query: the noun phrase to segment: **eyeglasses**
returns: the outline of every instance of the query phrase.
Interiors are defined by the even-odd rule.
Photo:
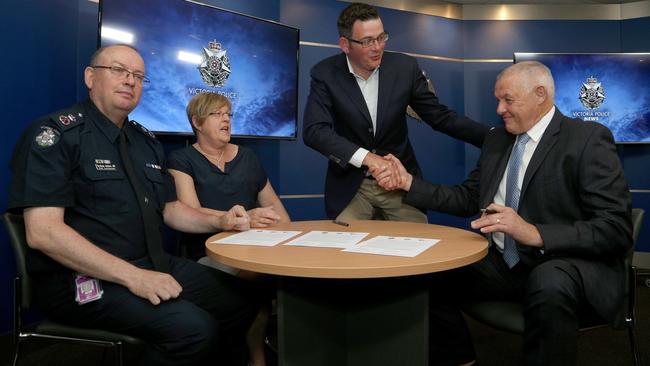
[[[359,40],[357,40],[347,37],[346,38],[350,41],[354,43],[360,44],[363,48],[367,48],[371,46],[373,43],[377,42],[377,45],[381,45],[385,44],[388,40],[390,35],[386,32],[382,32],[378,37],[374,38],[370,38],[370,37]]]
[[[132,74],[136,83],[141,85],[149,83],[150,81],[144,74],[137,72],[131,71],[125,68],[118,66],[112,66],[94,65],[96,66],[89,66],[94,69],[106,69],[110,71],[114,75],[121,78],[126,79]]]
[[[233,113],[231,112],[212,112],[207,115],[209,116],[215,116],[220,119],[225,116],[228,116],[231,120],[233,117]]]

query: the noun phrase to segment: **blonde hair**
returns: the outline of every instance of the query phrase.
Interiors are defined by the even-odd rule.
[[[196,117],[198,125],[202,124],[209,114],[221,108],[225,105],[231,108],[232,106],[231,102],[224,96],[219,94],[208,92],[204,92],[195,95],[187,105],[186,112],[190,125],[194,133],[196,134],[195,126],[192,122],[192,118]]]

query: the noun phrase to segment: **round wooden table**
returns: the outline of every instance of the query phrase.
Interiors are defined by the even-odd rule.
[[[323,221],[300,221],[277,225],[268,230],[289,230],[307,232],[314,230],[322,231],[363,232],[369,233],[363,241],[379,235],[398,236],[439,239],[438,243],[414,258],[342,252],[339,248],[327,248],[305,247],[279,245],[269,247],[210,244],[214,241],[231,235],[235,232],[222,232],[207,240],[207,254],[215,260],[233,267],[261,273],[298,277],[327,278],[373,278],[415,275],[436,272],[460,267],[478,261],[487,254],[487,240],[479,234],[456,228],[437,225],[389,221],[351,221],[347,227],[323,219]]]
[[[235,233],[225,232],[214,235],[206,241],[207,254],[215,260],[233,267],[278,276],[277,304],[278,308],[279,359],[281,366],[315,366],[346,365],[351,366],[428,365],[428,308],[430,292],[427,274],[456,268],[476,262],[487,254],[488,241],[480,235],[461,229],[436,225],[389,221],[351,221],[347,227],[328,221],[304,221],[277,225],[268,230],[368,232],[364,240],[380,235],[440,239],[438,243],[414,258],[344,252],[340,249],[278,245],[270,247],[215,244],[210,243]]]

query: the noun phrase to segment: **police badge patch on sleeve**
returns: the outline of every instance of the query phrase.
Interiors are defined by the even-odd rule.
[[[59,142],[60,138],[60,132],[51,127],[47,126],[41,126],[40,131],[36,136],[34,141],[37,147],[44,148],[50,147],[54,145]]]

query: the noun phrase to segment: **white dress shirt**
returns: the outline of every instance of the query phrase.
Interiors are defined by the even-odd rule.
[[[366,103],[371,118],[373,129],[373,135],[375,134],[376,128],[379,79],[379,67],[376,68],[367,79],[366,79],[355,73],[349,60],[346,55],[346,59],[349,71],[355,77]],[[360,168],[364,159],[369,152],[366,148],[360,147],[353,155],[350,159],[349,163],[355,167]]]

